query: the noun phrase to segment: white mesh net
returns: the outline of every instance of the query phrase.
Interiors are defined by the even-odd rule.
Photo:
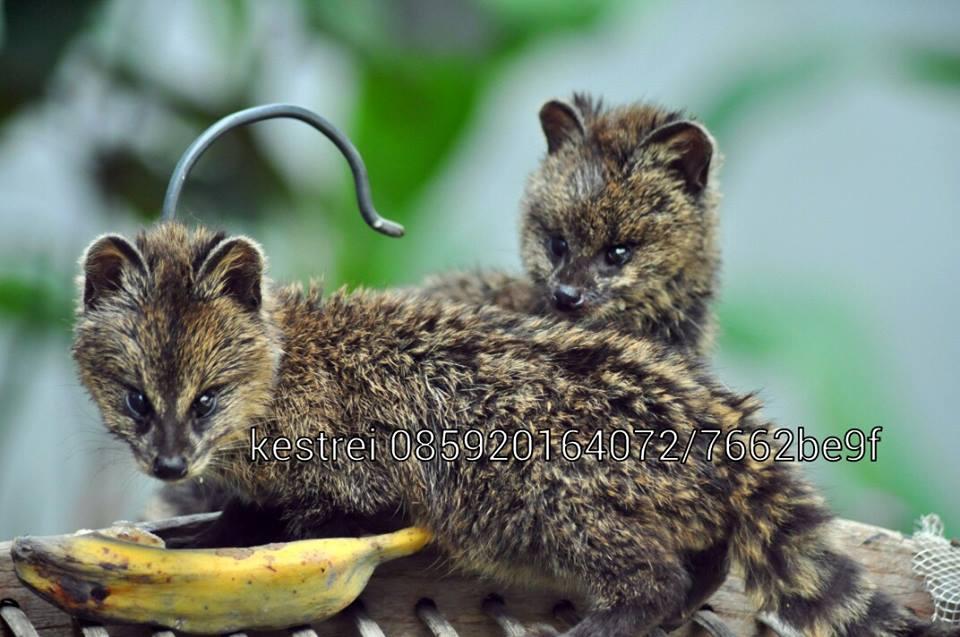
[[[960,623],[960,544],[945,539],[943,523],[938,516],[931,514],[921,518],[913,538],[917,546],[917,552],[913,559],[913,570],[922,576],[926,587],[933,597],[934,603],[934,620],[950,623]]]

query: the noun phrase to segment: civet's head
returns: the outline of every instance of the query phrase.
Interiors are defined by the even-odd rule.
[[[110,432],[128,443],[142,470],[163,480],[177,480],[201,474],[217,453],[241,437],[251,421],[264,413],[269,401],[280,349],[274,329],[268,318],[263,280],[264,258],[257,244],[243,237],[230,238],[201,229],[190,231],[178,224],[166,224],[139,235],[133,243],[117,235],[105,235],[92,242],[82,259],[81,293],[72,352],[82,381],[94,399]]]
[[[712,286],[716,269],[715,206],[710,168],[716,163],[713,139],[703,126],[674,113],[642,104],[606,110],[586,96],[576,95],[571,103],[554,99],[543,106],[539,114],[547,145],[547,155],[529,180],[523,203],[522,226],[522,252],[527,273],[544,290],[549,304],[560,314],[610,319],[612,314],[646,308],[652,311],[676,303],[675,294],[700,293]]]

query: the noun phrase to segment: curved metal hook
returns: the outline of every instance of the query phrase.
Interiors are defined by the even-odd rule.
[[[347,137],[326,119],[307,109],[298,106],[285,104],[267,104],[238,111],[223,118],[211,126],[193,142],[180,159],[171,177],[163,203],[162,220],[172,220],[175,216],[177,204],[185,182],[193,166],[208,148],[225,133],[237,127],[269,119],[282,118],[292,118],[308,124],[329,138],[346,158],[353,175],[358,206],[365,221],[374,229],[389,236],[398,237],[404,234],[403,226],[380,216],[375,209],[365,166],[359,153]]]

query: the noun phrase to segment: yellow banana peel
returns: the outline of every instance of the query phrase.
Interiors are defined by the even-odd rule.
[[[377,564],[419,551],[432,537],[429,531],[415,527],[377,536],[307,540],[248,548],[208,549],[165,549],[158,537],[136,529],[97,531],[63,536],[18,538],[11,549],[17,575],[23,583],[48,600],[71,613],[104,622],[147,623],[195,633],[217,633],[248,629],[282,628],[322,620],[339,612],[359,596]]]

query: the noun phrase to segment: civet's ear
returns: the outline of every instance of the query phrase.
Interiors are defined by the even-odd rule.
[[[146,268],[143,257],[135,246],[119,235],[104,235],[95,240],[86,250],[82,259],[83,277],[83,309],[88,310],[94,308],[103,300],[122,289],[124,274],[136,271],[146,275]]]
[[[562,100],[550,100],[542,106],[539,113],[540,122],[548,145],[548,153],[554,153],[566,142],[580,139],[585,136],[585,128],[582,116],[574,106]]]
[[[229,296],[245,308],[252,311],[258,310],[262,302],[262,279],[265,261],[262,251],[256,243],[244,237],[226,238],[213,248],[198,269],[196,275],[197,284],[211,293]]]
[[[644,142],[644,145],[659,144],[667,147],[671,157],[670,167],[679,171],[691,192],[700,193],[706,188],[715,145],[712,137],[702,125],[691,121],[677,121],[663,126],[653,131]]]

